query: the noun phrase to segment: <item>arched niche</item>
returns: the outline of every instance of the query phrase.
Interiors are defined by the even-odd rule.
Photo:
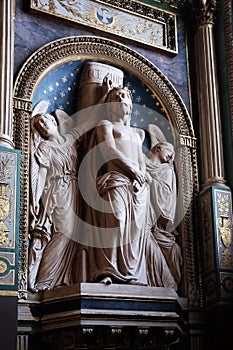
[[[134,79],[141,84],[141,89],[148,89],[162,111],[163,116],[168,122],[172,137],[172,141],[176,148],[176,168],[178,183],[179,201],[177,207],[177,220],[179,235],[179,244],[181,245],[184,262],[182,267],[183,279],[180,289],[180,295],[188,298],[190,304],[196,305],[200,304],[200,293],[199,286],[200,272],[197,261],[199,241],[196,225],[195,214],[195,201],[198,191],[198,179],[196,157],[196,141],[191,119],[181,98],[173,86],[160,70],[148,60],[130,48],[108,39],[98,37],[76,36],[60,39],[49,43],[38,50],[25,62],[16,79],[14,90],[14,140],[16,148],[21,150],[21,196],[20,229],[19,266],[19,292],[22,297],[26,295],[27,285],[28,234],[29,230],[29,194],[30,188],[29,184],[30,154],[30,116],[33,106],[41,97],[36,95],[50,74],[53,84],[53,72],[63,66],[75,64],[79,67],[85,61],[96,61],[115,66],[121,69]]]

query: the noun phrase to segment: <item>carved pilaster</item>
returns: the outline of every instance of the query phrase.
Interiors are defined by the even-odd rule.
[[[204,310],[203,314],[198,312],[190,313],[190,344],[191,350],[206,348],[206,342],[203,341],[202,322],[207,323],[212,333],[211,323],[218,330],[219,313],[214,311],[208,319],[209,310],[221,308],[222,302],[226,302],[227,308],[232,299],[232,261],[232,227],[231,190],[226,184],[224,170],[221,121],[216,58],[213,27],[215,23],[218,1],[210,0],[186,0],[180,2],[188,30],[190,31],[188,38],[195,43],[190,42],[190,58],[194,55],[196,77],[195,81],[197,94],[197,105],[200,131],[199,136],[200,151],[199,153],[202,179],[202,190],[199,196],[200,215],[198,217],[202,234],[198,233],[202,238],[200,244],[202,253],[199,258],[202,266],[201,278],[203,282]],[[225,328],[228,323],[225,319],[225,315],[223,311],[220,323]],[[205,331],[205,338],[211,339],[212,335]],[[194,118],[198,117],[194,113]]]
[[[28,350],[28,335],[22,334],[23,335],[19,334],[17,337],[17,350]]]
[[[195,49],[196,59],[197,91],[199,118],[201,157],[202,183],[202,188],[207,188],[213,185],[221,186],[225,184],[224,175],[224,169],[222,143],[222,137],[220,116],[219,97],[216,61],[213,28],[213,23],[217,0],[200,0],[198,1],[189,1],[196,20]]]
[[[196,23],[195,46],[196,58],[197,90],[200,136],[202,176],[202,186],[203,190],[200,196],[200,200],[203,240],[204,259],[203,263],[205,272],[204,278],[206,287],[206,303],[215,302],[221,298],[228,298],[232,297],[231,288],[225,281],[232,280],[232,227],[231,190],[226,186],[224,178],[224,166],[222,144],[222,136],[220,114],[216,61],[213,28],[214,11],[216,8],[216,1],[201,0],[192,4],[192,8],[195,12]]]
[[[1,0],[0,3],[0,165],[0,261],[0,307],[1,311],[0,318],[0,326],[1,350],[16,349],[17,317],[18,270],[18,213],[19,204],[18,200],[19,196],[19,164],[20,152],[13,149],[12,132],[13,128],[12,124],[13,120],[12,102],[13,90],[13,71],[14,49],[13,45],[14,31],[14,24],[15,0]]]
[[[9,0],[2,0],[0,3],[0,70],[0,146],[8,147],[9,148],[13,148],[12,135],[12,100],[13,78],[13,57],[14,49],[13,45],[14,31],[14,23],[15,1]]]
[[[224,170],[221,131],[219,99],[216,64],[212,25],[208,24],[207,25],[199,27],[195,38],[196,48],[197,76],[197,88],[198,100],[199,120],[201,152],[202,176],[203,187],[208,187],[211,185],[220,185],[225,183],[224,176]]]

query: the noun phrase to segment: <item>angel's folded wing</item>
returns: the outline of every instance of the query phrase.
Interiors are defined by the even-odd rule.
[[[148,131],[150,136],[151,144],[151,148],[153,148],[157,143],[162,142],[167,142],[166,138],[164,134],[161,129],[157,126],[153,124],[149,124],[148,127]]]

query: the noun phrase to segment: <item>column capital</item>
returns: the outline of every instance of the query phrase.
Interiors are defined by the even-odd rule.
[[[10,136],[9,138],[9,135],[4,134],[0,132],[0,146],[2,147],[11,148],[9,149],[14,149],[14,144],[11,138]]]
[[[214,17],[217,6],[217,4],[218,0],[180,0],[179,4],[180,4],[181,7],[185,9],[189,12],[190,16],[194,16],[197,26],[198,27],[205,24],[213,24],[214,22]]]
[[[215,12],[217,8],[218,0],[182,0],[183,8],[186,13],[186,17],[188,21],[189,29],[192,31],[194,42],[196,74],[196,82],[199,122],[201,158],[202,190],[215,185],[223,187],[227,184],[224,178],[224,165],[222,139],[221,122],[219,96],[217,68],[216,65],[216,55],[214,41],[214,35],[213,26],[215,18]]]

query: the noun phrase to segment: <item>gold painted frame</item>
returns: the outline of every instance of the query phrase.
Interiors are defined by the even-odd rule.
[[[46,1],[40,0],[30,0],[30,9],[38,13],[44,13],[86,26],[108,33],[139,42],[143,44],[176,54],[178,53],[177,34],[177,21],[175,12],[162,9],[155,4],[153,5],[146,4],[136,0],[127,0],[123,1],[111,0],[87,0],[80,2],[71,2],[67,0],[50,0]]]
[[[188,297],[190,304],[196,306],[202,303],[200,283],[201,277],[198,255],[200,256],[198,232],[195,211],[196,201],[198,193],[198,176],[196,156],[196,141],[191,119],[181,98],[173,86],[158,68],[145,58],[133,50],[112,40],[98,37],[80,36],[75,36],[57,40],[47,44],[34,53],[25,63],[18,75],[15,83],[14,92],[14,140],[16,147],[21,150],[21,202],[20,225],[19,278],[19,295],[25,298],[27,290],[28,231],[29,211],[29,174],[30,134],[30,117],[33,93],[39,81],[51,68],[65,60],[80,59],[88,59],[102,61],[122,68],[133,74],[147,85],[159,99],[168,112],[171,127],[179,131],[176,142],[177,156],[180,166],[178,179],[180,191],[180,214],[183,218],[179,226],[179,230],[184,261],[183,268],[183,283],[181,287],[182,295]]]

